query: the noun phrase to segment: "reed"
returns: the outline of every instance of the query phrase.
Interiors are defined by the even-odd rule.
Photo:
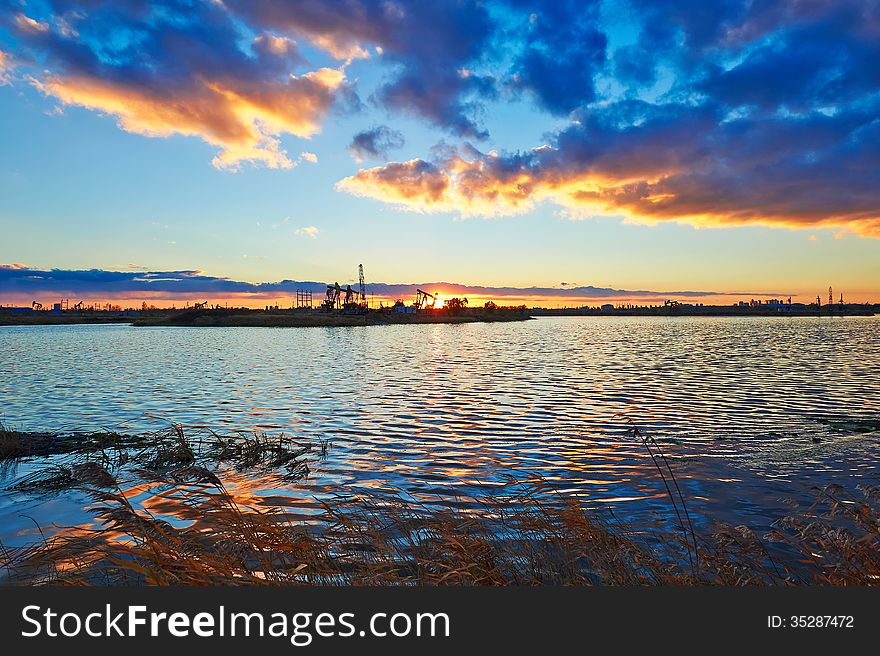
[[[191,435],[176,427],[122,449],[116,444],[18,480],[17,490],[34,493],[75,488],[89,495],[99,528],[64,531],[23,548],[2,550],[0,566],[7,572],[6,581],[22,584],[207,585],[874,585],[880,583],[880,488],[865,485],[850,493],[836,485],[816,491],[816,502],[807,509],[793,509],[763,537],[746,527],[716,523],[711,530],[696,531],[671,465],[654,441],[636,428],[630,434],[643,441],[665,481],[675,525],[631,526],[608,512],[586,510],[578,499],[562,495],[540,477],[512,481],[476,509],[443,508],[395,495],[341,495],[324,501],[319,515],[309,525],[293,522],[280,511],[241,505],[225,487],[217,463],[240,469],[278,470],[281,476],[306,475],[306,456],[321,457],[328,445],[301,444],[283,437]],[[121,472],[164,484],[163,502],[176,504],[176,525],[135,506],[118,479]]]

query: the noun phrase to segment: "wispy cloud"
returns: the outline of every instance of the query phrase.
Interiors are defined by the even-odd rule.
[[[306,226],[295,229],[295,235],[308,237],[312,239],[317,239],[320,231],[318,227],[312,226]]]

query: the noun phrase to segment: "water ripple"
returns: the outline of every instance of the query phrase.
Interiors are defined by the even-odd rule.
[[[305,497],[359,489],[391,491],[467,505],[512,475],[537,473],[593,503],[633,504],[650,513],[663,503],[654,472],[639,441],[625,440],[624,413],[659,440],[679,468],[683,483],[695,500],[752,513],[765,512],[768,501],[826,478],[876,475],[876,436],[848,436],[835,429],[835,419],[877,421],[880,400],[880,320],[873,318],[633,318],[544,318],[524,323],[284,329],[78,326],[0,328],[0,417],[5,424],[24,429],[151,429],[172,422],[224,430],[285,431],[303,438],[330,439],[331,449],[304,484],[280,489],[260,480],[269,498],[307,513]]]

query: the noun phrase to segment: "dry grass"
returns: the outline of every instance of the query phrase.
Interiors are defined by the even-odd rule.
[[[679,534],[654,531],[647,536],[584,511],[576,501],[562,499],[538,482],[526,493],[487,504],[482,512],[437,511],[399,499],[339,498],[326,504],[317,529],[293,524],[277,513],[238,506],[218,481],[190,478],[185,501],[195,521],[181,529],[134,507],[120,490],[93,492],[102,529],[58,535],[37,545],[7,553],[4,564],[13,582],[34,584],[275,585],[787,585],[805,584],[876,585],[880,579],[876,503],[847,501],[845,513],[864,524],[859,531],[840,529],[816,508],[785,518],[767,539],[783,541],[805,557],[780,562],[771,557],[763,540],[745,527],[722,526],[699,540],[700,568],[689,567]],[[822,491],[825,513],[843,513],[838,495]]]
[[[50,466],[27,475],[12,485],[11,489],[34,492],[59,490],[71,487],[113,487],[116,483],[115,477],[123,470],[133,469],[142,479],[161,480],[167,477],[170,482],[189,477],[198,470],[200,476],[217,483],[213,470],[223,463],[241,471],[259,469],[278,473],[286,480],[297,480],[309,474],[308,464],[304,457],[310,454],[325,455],[329,445],[325,442],[302,443],[286,435],[240,434],[223,435],[209,430],[185,432],[181,426],[174,425],[167,429],[133,435],[110,432],[56,434],[48,433],[27,433],[9,430],[0,426],[0,461],[13,461],[28,458],[52,457],[56,461]]]
[[[817,490],[817,501],[805,512],[789,515],[779,522],[776,529],[767,536],[768,540],[781,542],[797,550],[811,567],[817,582],[835,585],[880,585],[880,493],[880,488],[872,485],[857,486],[858,497],[838,485],[830,485]]]
[[[128,435],[110,431],[55,433],[46,432],[42,433],[24,432],[11,429],[0,424],[0,461],[15,460],[23,458],[50,456],[69,454],[92,454],[111,449],[128,449],[151,444],[162,437],[167,431],[152,432],[135,435]]]
[[[513,482],[477,510],[442,510],[399,497],[373,496],[336,497],[326,502],[314,525],[291,523],[281,512],[238,505],[218,476],[217,462],[243,469],[279,470],[281,476],[302,476],[307,469],[303,456],[325,453],[327,445],[300,445],[281,438],[204,435],[194,440],[178,428],[153,436],[152,445],[123,449],[47,469],[17,483],[18,490],[41,491],[74,487],[90,494],[100,528],[69,530],[22,549],[4,549],[0,564],[7,572],[7,581],[28,584],[195,585],[695,585],[876,585],[880,580],[880,489],[863,486],[856,497],[833,485],[818,492],[816,504],[804,510],[794,510],[762,538],[744,526],[719,525],[702,535],[695,530],[673,470],[655,442],[632,426],[632,436],[643,441],[665,483],[673,519],[668,525],[631,527],[609,514],[585,510],[577,499],[564,497],[540,479]],[[176,526],[135,506],[116,480],[121,471],[166,484],[165,501],[176,503]]]
[[[397,499],[338,498],[325,505],[317,530],[291,524],[275,513],[239,507],[218,481],[190,480],[184,499],[197,520],[182,529],[135,508],[121,491],[92,491],[102,528],[56,536],[40,544],[8,554],[5,566],[17,583],[196,585],[230,584],[420,585],[685,584],[692,581],[673,564],[664,562],[636,541],[588,517],[575,502],[558,503],[537,481],[527,494],[488,505],[478,516],[454,511],[435,511]]]

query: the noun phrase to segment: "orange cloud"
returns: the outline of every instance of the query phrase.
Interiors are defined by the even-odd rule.
[[[285,133],[308,138],[319,130],[321,119],[328,110],[345,78],[341,70],[324,68],[298,77],[292,75],[284,81],[251,83],[237,79],[220,79],[194,78],[187,88],[164,91],[96,77],[51,75],[42,80],[32,79],[32,83],[42,92],[68,105],[76,105],[115,116],[121,128],[129,132],[152,137],[165,137],[175,134],[198,137],[221,149],[212,162],[217,168],[235,170],[244,162],[261,163],[271,168],[290,168],[294,165],[280,145],[280,136]]]
[[[588,209],[597,213],[619,214],[610,203],[603,201],[597,194],[616,189],[614,179],[587,174],[573,174],[566,176],[559,173],[548,174],[530,170],[526,167],[508,168],[493,166],[496,155],[491,154],[474,160],[466,160],[457,156],[437,164],[418,159],[361,170],[336,184],[338,189],[360,196],[394,204],[405,210],[425,212],[455,212],[465,216],[508,216],[526,212],[543,200],[550,200],[569,208]]]
[[[13,67],[12,59],[10,55],[0,50],[0,86],[6,85],[11,83],[10,73]]]
[[[20,13],[16,15],[14,22],[17,28],[23,32],[34,33],[44,33],[49,30],[49,26],[47,23],[36,20],[29,17],[24,14]]]
[[[578,166],[562,159],[559,150],[540,148],[523,155],[499,156],[493,153],[466,158],[456,155],[438,163],[417,159],[364,169],[337,183],[337,190],[389,203],[403,210],[421,212],[452,212],[464,216],[508,216],[527,212],[544,200],[561,206],[569,218],[600,216],[623,216],[627,222],[650,224],[669,220],[704,228],[747,224],[793,228],[830,227],[868,237],[880,238],[880,207],[869,193],[853,194],[835,193],[833,180],[820,187],[814,178],[763,184],[750,176],[729,180],[719,176],[703,175],[667,159],[651,168],[646,155],[632,170],[600,165]],[[616,152],[615,157],[625,161],[627,156]]]
[[[415,159],[404,162],[395,162],[382,166],[361,170],[355,175],[344,179],[337,183],[338,189],[358,196],[377,199],[395,204],[409,210],[426,211],[448,211],[456,208],[456,196],[453,190],[453,181],[450,175],[432,164],[420,159]],[[464,212],[468,204],[463,198],[457,198],[462,202],[457,206]]]
[[[700,227],[715,227],[755,225],[801,229],[821,227],[834,228],[866,237],[880,238],[880,208],[874,209],[851,208],[843,204],[834,207],[824,203],[813,208],[805,207],[799,202],[785,203],[758,195],[752,198],[745,191],[740,202],[732,202],[727,197],[729,190],[716,186],[713,180],[690,175],[671,175],[652,181],[601,186],[593,189],[572,188],[559,202],[572,208],[587,209],[597,215],[622,215],[630,222],[651,224],[663,221],[674,221]],[[800,185],[793,185],[783,192],[804,198],[812,196],[808,181]]]
[[[369,53],[363,46],[358,43],[345,40],[337,40],[332,36],[316,34],[307,36],[314,45],[326,51],[336,59],[349,62],[356,59],[365,59],[369,57]]]
[[[262,48],[277,56],[285,55],[297,51],[297,46],[295,41],[287,37],[282,37],[269,34],[262,34],[255,38],[254,43],[257,47]]]

